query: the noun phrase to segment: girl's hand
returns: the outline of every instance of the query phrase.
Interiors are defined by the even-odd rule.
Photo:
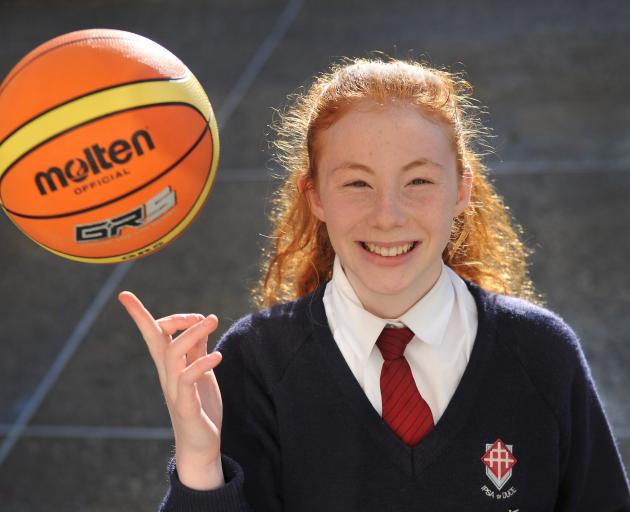
[[[224,485],[220,457],[220,435],[223,411],[220,391],[213,370],[220,363],[222,355],[218,352],[207,354],[207,336],[217,328],[218,320],[215,315],[204,316],[197,314],[176,314],[156,320],[133,293],[124,291],[119,294],[119,299],[141,332],[156,366],[161,386],[167,405],[175,436],[177,469],[180,480],[183,484],[194,489],[211,489]],[[173,334],[180,331],[184,332],[174,339]]]

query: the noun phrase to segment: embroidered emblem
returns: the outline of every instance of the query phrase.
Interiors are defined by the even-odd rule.
[[[486,444],[486,452],[481,459],[486,468],[486,474],[496,487],[500,491],[512,475],[512,468],[518,462],[512,453],[513,445],[507,445],[499,438],[492,444]]]

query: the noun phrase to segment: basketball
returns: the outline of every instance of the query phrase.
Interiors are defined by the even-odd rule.
[[[158,44],[140,35],[112,29],[93,29],[74,32],[54,38],[31,51],[13,68],[0,85],[0,204],[16,226],[37,244],[62,257],[89,263],[116,263],[148,255],[168,244],[188,226],[200,210],[212,188],[219,157],[218,129],[210,103],[202,87],[194,76],[176,56]]]

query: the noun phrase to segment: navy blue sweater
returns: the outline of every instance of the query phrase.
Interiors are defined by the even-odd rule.
[[[467,281],[478,308],[478,331],[467,368],[455,393],[435,429],[417,445],[410,449],[393,433],[368,400],[347,365],[330,332],[322,299],[325,285],[302,299],[246,316],[230,328],[217,345],[224,359],[215,371],[223,397],[222,461],[226,485],[214,491],[193,491],[179,483],[174,458],[169,463],[170,488],[162,504],[161,511],[253,511],[258,512],[405,511],[582,511],[597,512],[630,511],[630,501],[627,478],[575,333],[556,314],[522,300],[493,294]]]

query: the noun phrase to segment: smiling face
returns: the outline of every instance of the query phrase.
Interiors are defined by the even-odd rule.
[[[470,198],[470,175],[459,179],[456,168],[456,157],[446,127],[422,115],[417,107],[404,103],[394,103],[383,106],[365,101],[354,106],[328,128],[319,132],[316,138],[316,184],[306,190],[313,215],[326,224],[331,243],[342,264],[347,277],[365,308],[378,316],[391,319],[400,316],[430,290],[440,276],[442,253],[449,240],[453,218],[463,212]]]

